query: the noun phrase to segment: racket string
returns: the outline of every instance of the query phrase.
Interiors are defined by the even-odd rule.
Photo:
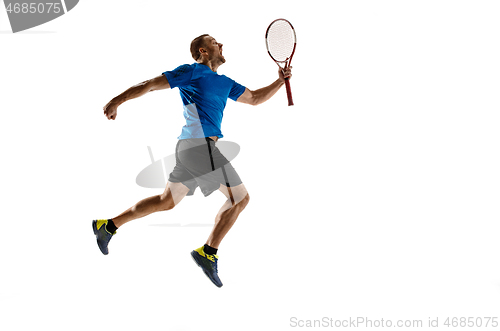
[[[284,21],[275,21],[269,28],[267,36],[267,40],[268,50],[271,56],[277,61],[286,61],[292,54],[294,49],[295,43],[295,35],[292,28],[288,22]]]

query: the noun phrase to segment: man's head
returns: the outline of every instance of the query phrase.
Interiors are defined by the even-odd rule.
[[[192,40],[190,49],[192,56],[197,62],[202,62],[209,61],[214,64],[219,65],[225,63],[225,59],[222,55],[222,48],[223,44],[217,42],[214,38],[207,34],[204,34]]]

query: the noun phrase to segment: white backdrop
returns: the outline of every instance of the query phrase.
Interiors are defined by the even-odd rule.
[[[255,1],[244,3],[229,1],[87,1],[81,1],[71,12],[51,22],[17,34],[10,33],[4,9],[0,7],[0,109],[2,221],[0,303],[0,330],[289,330],[318,319],[422,320],[425,330],[429,319],[439,318],[440,329],[447,317],[500,317],[499,216],[499,147],[500,29],[498,1]],[[296,106],[288,108],[284,89],[264,105],[253,107],[228,101],[222,128],[226,140],[237,142],[242,150],[233,163],[250,193],[251,201],[219,248],[219,274],[225,286],[218,290],[188,256],[191,250],[204,244],[211,227],[168,227],[172,223],[210,223],[226,198],[218,192],[204,199],[199,191],[171,211],[151,215],[123,226],[110,243],[110,255],[101,255],[91,229],[91,219],[113,217],[143,198],[163,192],[137,186],[135,176],[150,163],[147,145],[157,158],[172,154],[184,120],[178,90],[155,92],[120,106],[116,122],[106,120],[101,107],[128,87],[190,62],[189,43],[194,37],[207,32],[223,43],[226,62],[218,71],[254,90],[275,81],[278,69],[265,50],[264,33],[271,20],[282,17],[289,19],[296,29],[298,41],[291,84]]]

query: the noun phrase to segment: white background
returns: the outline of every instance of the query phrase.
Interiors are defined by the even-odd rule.
[[[500,5],[497,1],[215,1],[83,1],[61,18],[19,34],[11,34],[5,11],[0,8],[0,59],[1,216],[0,330],[290,330],[290,318],[309,320],[324,318],[422,319],[427,326],[428,318],[500,316],[499,171]],[[248,188],[252,200],[220,247],[219,274],[225,285],[220,289],[212,285],[188,254],[205,242],[211,227],[179,227],[157,226],[173,223],[210,223],[226,198],[218,192],[204,199],[199,191],[171,211],[155,214],[124,225],[110,243],[110,255],[101,255],[91,229],[91,219],[114,217],[142,198],[161,193],[162,189],[144,189],[135,183],[136,175],[151,162],[146,146],[152,146],[155,159],[172,154],[184,120],[178,90],[155,92],[120,106],[116,122],[105,119],[101,108],[112,98],[129,87],[192,60],[188,49],[192,38],[207,32],[223,43],[226,63],[219,71],[253,90],[268,85],[277,78],[277,67],[265,52],[264,33],[271,20],[282,17],[289,19],[296,29],[298,41],[291,84],[296,106],[288,107],[284,88],[270,102],[254,107],[228,101],[222,128],[226,139],[240,144],[242,150],[233,163]]]

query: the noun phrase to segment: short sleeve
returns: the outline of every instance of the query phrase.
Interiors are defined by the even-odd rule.
[[[164,72],[163,73],[167,79],[171,88],[180,87],[184,87],[190,84],[195,66],[186,64],[180,66],[173,70]]]
[[[246,87],[243,86],[232,80],[231,80],[233,84],[232,86],[228,97],[234,101],[238,101],[236,100],[245,92],[246,88]]]

